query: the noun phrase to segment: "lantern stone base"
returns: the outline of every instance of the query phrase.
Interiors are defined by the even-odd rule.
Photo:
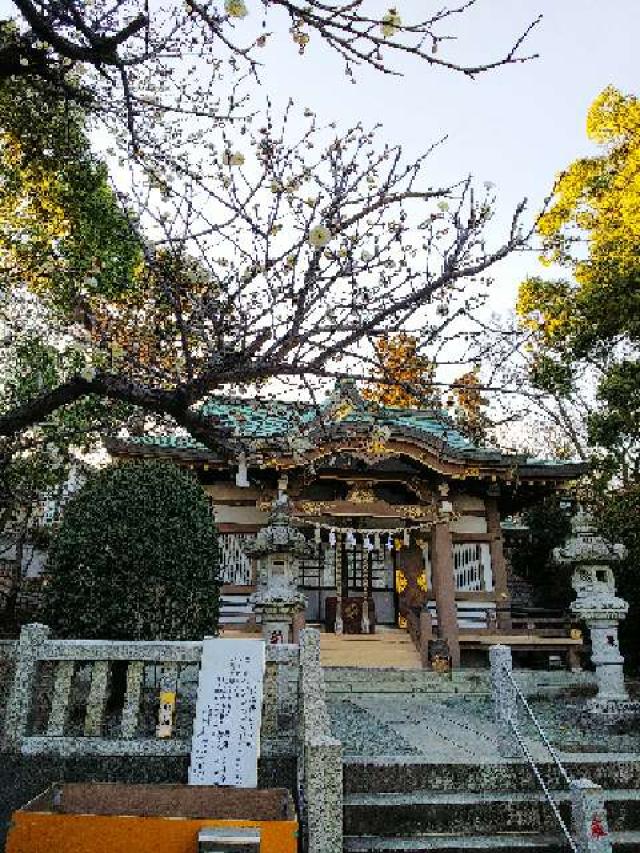
[[[600,718],[602,722],[610,722],[614,724],[622,722],[640,719],[640,702],[627,699],[606,699],[599,696],[587,701],[587,705],[588,711],[591,716]]]
[[[588,703],[590,711],[597,714],[617,703],[622,704],[627,703],[629,698],[625,686],[623,669],[624,659],[620,652],[618,634],[618,623],[625,618],[628,608],[628,603],[611,593],[582,594],[572,605],[572,611],[579,618],[585,622],[590,632],[592,648],[592,657],[598,689],[597,696]]]
[[[293,600],[278,600],[272,598],[268,600],[255,600],[254,605],[254,610],[257,616],[261,617],[263,638],[267,644],[290,643],[297,643],[299,639],[299,633],[305,624],[304,614],[306,607],[306,601],[297,598]]]
[[[626,735],[633,734],[637,729],[640,718],[640,702],[631,700],[607,700],[596,697],[587,702],[581,710],[576,708],[576,719],[580,728],[595,737],[601,737],[604,735]]]

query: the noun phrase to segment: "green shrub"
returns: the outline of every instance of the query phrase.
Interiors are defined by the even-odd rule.
[[[215,630],[218,618],[218,554],[217,533],[205,494],[196,479],[173,464],[152,462],[124,462],[96,473],[68,504],[50,552],[46,604],[47,617],[57,636],[104,639],[199,639]]]

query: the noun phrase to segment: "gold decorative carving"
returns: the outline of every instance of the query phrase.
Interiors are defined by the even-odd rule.
[[[450,668],[449,662],[446,658],[439,656],[435,656],[432,662],[432,670],[440,674],[444,674],[448,673]]]
[[[396,592],[400,594],[405,591],[408,585],[408,580],[405,574],[401,570],[397,570],[396,575],[396,580],[395,584],[396,588]]]
[[[338,406],[335,410],[332,416],[333,420],[337,421],[341,421],[348,417],[353,411],[354,407],[352,403],[345,401]]]
[[[365,481],[361,483],[354,483],[350,484],[350,489],[347,495],[346,500],[353,503],[360,504],[374,503],[377,500],[373,490],[373,481]]]
[[[406,629],[407,627],[407,620],[405,616],[399,615],[398,618],[398,627],[401,629]]]
[[[418,520],[422,519],[435,520],[438,516],[437,507],[432,505],[428,506],[414,505],[394,505],[394,509],[398,511],[398,515],[411,519]]]
[[[320,515],[330,513],[333,502],[304,500],[296,503],[296,510],[303,515]]]
[[[384,456],[390,453],[384,441],[381,439],[373,437],[367,445],[366,448],[368,454],[374,457],[379,457]]]

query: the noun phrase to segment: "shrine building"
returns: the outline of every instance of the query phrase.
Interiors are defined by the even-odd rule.
[[[169,460],[195,471],[209,497],[221,541],[221,625],[252,628],[257,620],[249,598],[256,589],[256,564],[243,549],[268,522],[272,505],[279,496],[288,496],[292,524],[305,535],[310,548],[297,564],[297,586],[306,598],[305,621],[329,632],[366,633],[390,627],[408,630],[418,645],[422,636],[426,666],[429,643],[433,650],[444,649],[453,666],[477,660],[490,644],[504,640],[522,648],[571,655],[582,641],[570,634],[568,623],[559,631],[540,627],[513,614],[501,521],[548,494],[567,489],[586,469],[582,463],[545,461],[474,444],[442,411],[386,407],[362,399],[353,383],[342,383],[326,403],[316,406],[284,401],[262,402],[215,396],[204,403],[203,412],[230,430],[239,451],[232,464],[189,437],[168,435],[106,440],[112,457]]]

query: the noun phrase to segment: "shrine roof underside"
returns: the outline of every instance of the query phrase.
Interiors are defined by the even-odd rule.
[[[203,404],[201,411],[219,427],[231,432],[239,448],[246,449],[249,466],[292,467],[322,456],[327,448],[330,452],[353,443],[374,459],[390,455],[407,455],[426,465],[454,475],[454,469],[492,471],[502,478],[512,479],[507,474],[517,468],[519,476],[545,477],[551,480],[567,480],[576,478],[587,471],[583,463],[536,459],[476,444],[462,433],[446,412],[386,407],[367,402],[356,396],[352,402],[334,398],[317,406],[286,401],[254,401],[235,398],[212,397]],[[229,465],[200,442],[177,432],[173,434],[147,435],[107,441],[107,448],[115,456],[142,456],[165,457],[197,464]]]

